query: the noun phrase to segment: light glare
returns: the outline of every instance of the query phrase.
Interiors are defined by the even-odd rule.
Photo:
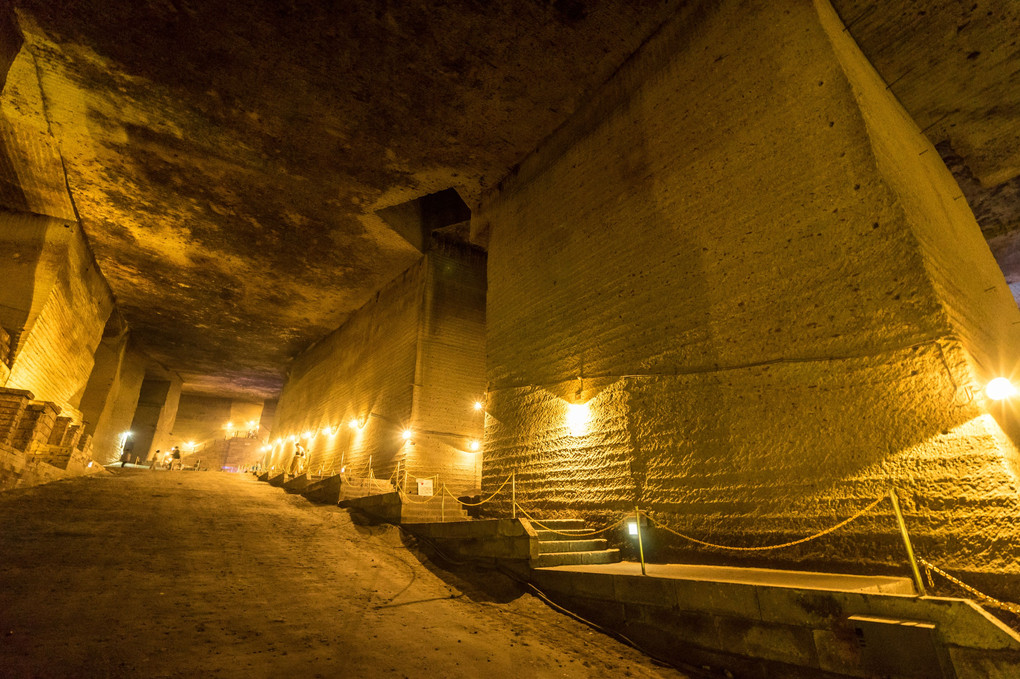
[[[590,421],[590,409],[588,403],[580,404],[568,404],[567,410],[566,423],[568,429],[571,436],[578,437],[588,434]]]
[[[480,445],[479,441],[475,440],[471,441],[470,446],[471,451],[477,451],[480,449]]]
[[[481,401],[475,401],[473,406],[475,411],[480,411],[483,409],[483,405]]]
[[[405,429],[402,433],[402,438],[405,440],[410,440],[413,434],[411,430],[409,429]]]
[[[989,398],[993,400],[1003,400],[1014,396],[1018,393],[1016,387],[1011,383],[1009,379],[1003,377],[999,377],[990,381],[986,387],[986,393]]]

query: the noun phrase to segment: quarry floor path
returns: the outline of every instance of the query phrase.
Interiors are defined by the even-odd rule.
[[[116,471],[112,474],[64,481],[0,494],[0,677],[513,677],[683,677],[677,671],[656,666],[649,658],[552,610],[499,575],[464,572],[457,576],[437,568],[405,543],[395,526],[358,525],[344,509],[318,506],[242,475],[212,472]]]

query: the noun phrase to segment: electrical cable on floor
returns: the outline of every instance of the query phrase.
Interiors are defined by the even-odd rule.
[[[544,603],[554,610],[563,614],[599,632],[617,640],[647,656],[654,662],[662,666],[678,669],[704,679],[718,679],[721,675],[717,673],[712,673],[700,667],[668,661],[649,651],[622,633],[602,626],[578,614],[555,602],[537,587],[511,570],[497,564],[496,570],[512,580],[523,586]],[[469,561],[459,561],[447,555],[430,539],[417,535],[398,524],[398,528],[404,532],[427,545],[442,559],[453,565],[461,566],[470,565]]]

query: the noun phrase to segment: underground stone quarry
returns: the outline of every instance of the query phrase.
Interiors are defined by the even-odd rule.
[[[545,676],[1006,678],[1020,676],[1020,47],[1020,7],[1008,0],[966,2],[838,0],[552,0],[416,2],[7,0],[0,9],[0,676]]]

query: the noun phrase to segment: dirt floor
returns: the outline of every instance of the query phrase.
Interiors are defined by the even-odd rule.
[[[684,677],[680,672],[655,665],[649,658],[549,608],[509,580],[492,573],[455,575],[432,564],[390,525],[358,525],[344,509],[316,505],[245,476],[224,473],[117,470],[112,475],[71,480],[0,494],[0,676],[7,677],[473,677]]]

